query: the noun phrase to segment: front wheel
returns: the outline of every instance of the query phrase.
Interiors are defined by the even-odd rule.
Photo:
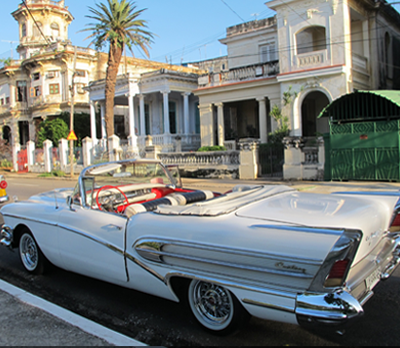
[[[24,267],[29,273],[38,274],[43,274],[45,270],[47,261],[44,256],[36,242],[36,241],[31,233],[27,231],[23,233],[20,239],[19,244],[19,254],[21,262]]]
[[[200,325],[208,331],[220,335],[224,335],[232,332],[240,327],[245,325],[250,317],[248,313],[234,296],[225,288],[216,284],[196,280],[192,280],[188,288],[188,302],[192,313]]]

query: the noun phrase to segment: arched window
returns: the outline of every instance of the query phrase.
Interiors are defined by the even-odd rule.
[[[297,54],[301,54],[326,49],[326,39],[325,28],[321,26],[313,26],[305,29],[296,34],[296,38],[297,50]]]
[[[37,23],[33,23],[33,35],[34,37],[38,37],[41,36],[41,32],[43,32],[42,27],[43,29],[43,27],[41,22],[35,22]]]
[[[26,29],[26,25],[24,22],[21,26],[21,35],[22,39],[24,36],[25,38],[27,34]]]
[[[51,36],[55,39],[59,37],[59,25],[57,23],[53,22],[50,26],[51,30]]]

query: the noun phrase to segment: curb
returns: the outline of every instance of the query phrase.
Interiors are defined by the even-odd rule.
[[[23,290],[0,279],[0,289],[16,298],[24,303],[40,309],[85,332],[91,335],[102,339],[115,346],[147,346],[146,344],[114,331],[94,322],[79,315],[56,305]]]

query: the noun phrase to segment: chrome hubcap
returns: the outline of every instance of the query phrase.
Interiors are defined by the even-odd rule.
[[[191,284],[190,293],[190,300],[193,307],[195,316],[197,317],[202,324],[212,329],[223,329],[230,324],[233,313],[233,305],[231,296],[227,290],[220,286],[214,284],[198,281]]]
[[[20,251],[21,259],[24,265],[29,271],[33,271],[37,267],[38,261],[38,252],[36,244],[32,236],[28,235],[29,234],[25,234],[21,237],[20,244]]]

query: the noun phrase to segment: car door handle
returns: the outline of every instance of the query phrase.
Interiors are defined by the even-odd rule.
[[[118,229],[118,230],[122,230],[123,228],[124,227],[120,226],[114,224],[110,224],[107,226],[112,227],[114,227]]]

